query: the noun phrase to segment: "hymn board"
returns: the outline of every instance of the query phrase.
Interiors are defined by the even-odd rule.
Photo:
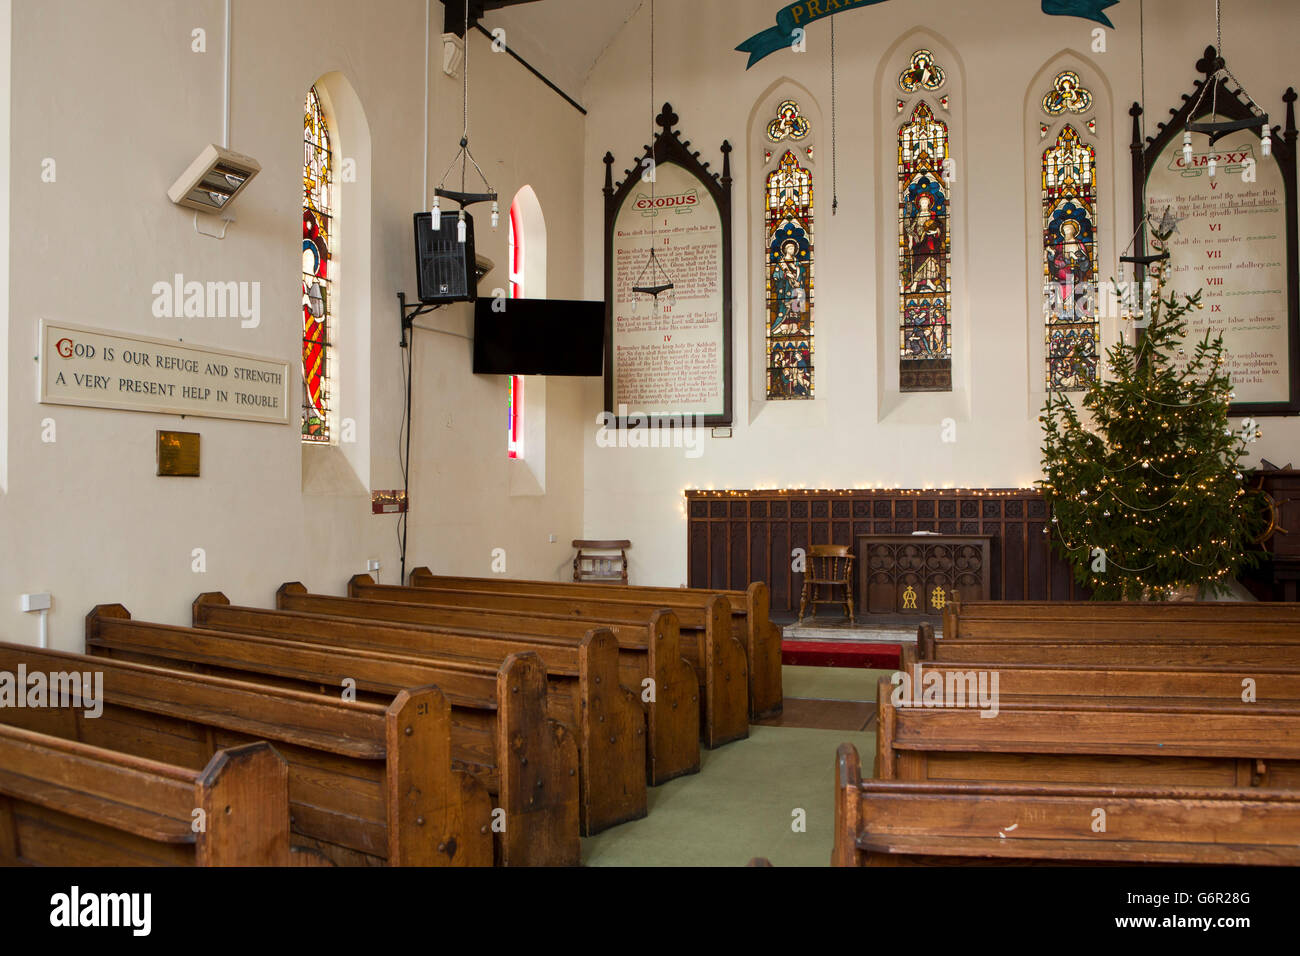
[[[723,173],[713,173],[673,128],[678,119],[667,102],[655,121],[661,129],[634,169],[625,171],[625,179],[615,187],[612,175],[613,154],[605,154],[605,407],[620,428],[652,423],[720,426],[732,424],[732,232],[730,144],[722,143]]]
[[[1203,74],[1182,106],[1143,143],[1137,122],[1142,108],[1133,106],[1134,224],[1138,228],[1148,212],[1158,222],[1167,208],[1180,222],[1166,246],[1172,255],[1170,289],[1184,295],[1202,290],[1203,309],[1187,315],[1187,348],[1209,334],[1223,333],[1228,369],[1236,396],[1230,411],[1236,415],[1283,415],[1300,413],[1300,277],[1297,270],[1297,210],[1295,90],[1286,90],[1286,121],[1281,136],[1272,136],[1271,156],[1263,155],[1260,134],[1248,128],[1230,132],[1211,145],[1207,133],[1194,132],[1192,162],[1184,161],[1182,134],[1187,122],[1207,120],[1213,111],[1224,120],[1246,120],[1253,114],[1223,78],[1202,97],[1201,90],[1223,63],[1211,46],[1195,66]],[[1209,175],[1209,158],[1215,158],[1216,176]]]

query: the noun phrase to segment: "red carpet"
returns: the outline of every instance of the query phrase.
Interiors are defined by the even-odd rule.
[[[864,643],[832,641],[825,642],[799,640],[782,642],[782,664],[833,667],[850,667],[874,669],[897,669],[900,665],[900,646],[896,644]]]

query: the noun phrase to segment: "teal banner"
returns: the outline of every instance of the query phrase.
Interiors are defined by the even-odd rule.
[[[749,53],[747,69],[763,58],[783,48],[792,46],[799,37],[798,31],[815,21],[834,14],[880,3],[886,0],[800,0],[779,10],[776,15],[776,25],[750,37],[737,46],[736,50]],[[1102,10],[1117,4],[1120,0],[1041,0],[1042,12],[1049,15],[1077,17],[1095,21],[1113,29],[1113,24]]]

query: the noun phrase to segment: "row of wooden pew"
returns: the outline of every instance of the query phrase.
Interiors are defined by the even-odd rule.
[[[190,627],[135,621],[122,605],[100,605],[87,614],[84,656],[0,643],[0,672],[95,674],[102,683],[102,713],[91,717],[79,706],[0,708],[0,744],[32,755],[12,773],[0,774],[0,861],[37,863],[172,862],[285,865],[576,865],[580,837],[647,814],[647,787],[700,769],[700,746],[712,748],[748,736],[749,718],[781,709],[779,630],[768,620],[766,586],[723,592],[436,577],[421,569],[410,587],[380,586],[363,574],[349,582],[348,597],[315,595],[296,582],[279,588],[274,609],[235,606],[217,592],[195,600]],[[68,776],[69,747],[83,763],[79,777]],[[100,772],[85,774],[85,761],[97,760]],[[136,802],[118,800],[119,791],[136,793]]]
[[[901,673],[879,682],[875,779],[863,779],[857,752],[846,743],[836,756],[835,865],[1022,862],[1300,865],[1300,606],[1292,604],[963,602],[954,598],[946,611],[942,639],[922,624],[916,648],[904,648]]]

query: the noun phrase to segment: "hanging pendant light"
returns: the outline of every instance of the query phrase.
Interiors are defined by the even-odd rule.
[[[1259,130],[1261,138],[1261,152],[1266,156],[1271,154],[1271,137],[1268,114],[1254,101],[1243,85],[1227,67],[1223,54],[1221,19],[1221,0],[1215,0],[1216,19],[1217,67],[1207,76],[1195,105],[1188,113],[1189,120],[1186,125],[1184,144],[1188,142],[1192,131],[1208,134],[1210,147],[1225,136],[1238,130]],[[1237,86],[1237,96],[1244,96],[1247,101],[1247,106],[1252,115],[1240,120],[1219,120],[1217,110],[1217,94],[1219,85],[1223,84],[1229,79]],[[1207,121],[1194,121],[1190,118],[1197,116],[1207,91],[1211,91],[1211,119]],[[1209,176],[1215,175],[1215,157],[1209,159]]]
[[[445,171],[435,191],[432,213],[432,229],[439,230],[441,217],[440,198],[447,198],[458,204],[457,240],[463,244],[467,242],[468,228],[465,208],[475,203],[489,201],[493,203],[492,228],[497,228],[499,221],[498,195],[475,160],[469,148],[469,126],[468,81],[470,55],[468,35],[469,31],[469,0],[465,0],[464,11],[464,58],[462,67],[463,73],[463,132],[459,144],[459,150]],[[466,191],[466,175],[471,164],[484,185],[485,192],[471,193]],[[460,190],[448,190],[443,185],[459,160],[460,168]]]
[[[657,305],[661,296],[666,294],[668,307],[675,305],[675,285],[665,268],[656,255],[656,231],[654,205],[656,180],[654,170],[657,135],[652,133],[650,150],[651,172],[649,180],[651,189],[651,203],[650,252],[647,262],[638,275],[632,287],[634,313],[636,309],[638,296],[647,296],[647,302]],[[649,76],[651,116],[655,117],[655,0],[650,0],[650,65]]]

